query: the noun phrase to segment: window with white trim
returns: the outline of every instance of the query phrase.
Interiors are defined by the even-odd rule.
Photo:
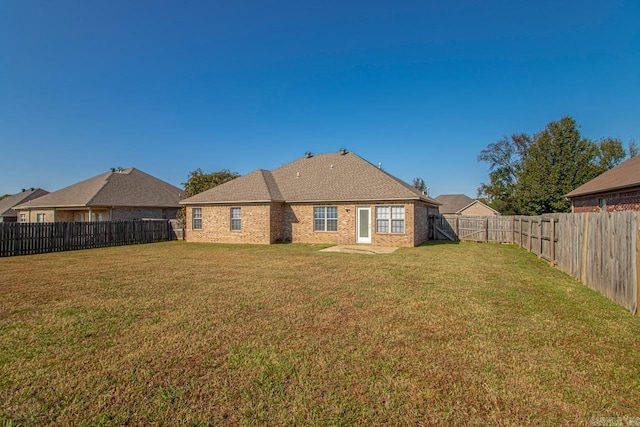
[[[43,213],[38,213],[36,217],[37,223],[44,223],[45,221],[45,214]]]
[[[20,213],[19,218],[19,222],[22,223],[26,222],[26,214],[24,213]]]
[[[231,215],[231,230],[234,231],[240,231],[241,229],[241,208],[237,207],[235,208],[231,208],[230,217]]]
[[[376,211],[376,233],[391,233],[400,234],[404,233],[405,227],[405,213],[404,206],[376,206],[375,213]]]
[[[202,229],[202,208],[192,208],[192,229],[197,230]]]
[[[324,206],[322,207],[314,207],[314,231],[337,231],[338,225],[338,208],[334,206]]]

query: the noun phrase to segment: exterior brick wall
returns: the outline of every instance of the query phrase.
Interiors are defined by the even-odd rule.
[[[351,244],[355,243],[355,205],[323,204],[319,203],[317,204],[292,204],[287,206],[284,217],[284,228],[288,231],[283,236],[285,240],[295,243],[322,243]],[[337,231],[318,232],[314,231],[314,207],[320,206],[336,206],[338,211],[338,222]],[[344,208],[349,208],[351,212],[346,212]],[[353,229],[353,233],[344,231]]]
[[[193,206],[187,207],[185,240],[193,242],[235,243],[269,244],[277,242],[351,244],[356,244],[356,221],[357,207],[371,207],[371,244],[383,246],[413,246],[426,241],[428,237],[427,220],[429,208],[421,203],[408,202],[404,203],[392,202],[382,203],[366,203],[288,204],[273,203],[269,204],[199,206],[202,210],[202,229],[196,231],[192,227]],[[392,206],[403,205],[405,209],[405,233],[377,233],[375,227],[375,208],[377,206]],[[314,209],[318,206],[335,206],[338,210],[338,231],[314,232]],[[242,211],[242,229],[238,231],[231,231],[230,211],[231,207],[240,207]]]
[[[270,207],[270,243],[281,242],[283,241],[283,226],[284,204],[272,203]]]
[[[402,205],[402,203],[380,203],[372,205],[372,245],[387,246],[402,246],[411,247],[423,242],[415,243],[415,236],[416,231],[415,222],[415,204],[412,202],[404,203],[405,211],[405,230],[404,234],[390,233],[377,233],[375,227],[375,206],[393,206]]]
[[[615,192],[605,193],[598,195],[590,195],[583,197],[572,198],[572,210],[574,213],[597,212],[601,212],[600,203],[600,199],[605,199],[606,205],[606,211],[610,212],[630,210],[640,211],[640,189],[635,188],[624,192]]]
[[[416,246],[421,244],[428,240],[428,235],[429,233],[428,226],[429,206],[422,203],[416,203],[414,209],[414,219],[415,223],[414,230],[414,243]]]
[[[192,229],[192,219],[193,207],[187,206],[185,236],[185,240],[192,242],[237,243],[267,244],[275,242],[271,237],[271,227],[270,223],[271,209],[271,204],[261,204],[257,205],[227,205],[201,206],[202,212],[202,230]],[[232,207],[241,207],[241,231],[232,231],[230,212]]]
[[[288,205],[285,209],[283,229],[286,231],[283,233],[284,241],[310,243],[357,244],[356,233],[356,223],[357,207],[371,207],[371,245],[388,246],[414,246],[413,203],[405,203],[405,233],[401,234],[389,233],[376,233],[375,228],[375,204],[341,204],[329,203],[327,204],[296,204]],[[336,206],[338,210],[338,230],[334,232],[320,232],[314,231],[313,209],[318,206]],[[399,205],[395,203],[380,203],[376,205],[382,206]]]

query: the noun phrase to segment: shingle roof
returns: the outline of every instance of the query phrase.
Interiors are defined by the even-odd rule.
[[[597,177],[578,187],[565,196],[569,198],[590,194],[599,193],[631,187],[640,186],[640,156],[636,156],[603,173]]]
[[[179,202],[183,196],[183,190],[134,168],[111,171],[59,190],[19,206],[20,209],[48,208],[82,207],[179,207]]]
[[[273,201],[282,202],[325,202],[387,200],[421,200],[435,205],[439,204],[418,190],[354,154],[349,152],[316,155],[305,157],[284,165],[272,171],[258,170],[213,188],[190,198],[183,200],[180,204],[206,204]]]
[[[441,195],[435,198],[435,200],[443,205],[439,207],[440,214],[450,214],[457,213],[461,210],[469,205],[475,201],[471,198],[463,194],[453,194],[451,195]]]
[[[13,195],[11,195],[0,200],[0,216],[7,218],[17,217],[17,212],[13,208],[23,203],[28,201],[48,194],[48,191],[39,188],[35,189],[32,188]]]
[[[277,192],[270,191],[270,187],[277,189],[270,171],[260,169],[245,175],[234,179],[211,189],[198,194],[184,200],[194,204],[201,203],[209,203],[214,195],[216,200],[223,202],[254,202],[283,201],[282,196]]]

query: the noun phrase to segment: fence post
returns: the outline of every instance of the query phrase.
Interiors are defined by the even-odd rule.
[[[552,217],[550,223],[550,260],[551,266],[555,266],[555,218]]]
[[[483,241],[488,242],[489,240],[489,219],[487,216],[485,219],[485,240]]]
[[[538,224],[538,228],[539,248],[539,258],[542,258],[543,254],[543,240],[542,231],[543,221],[543,217],[540,217],[540,219]]]
[[[522,217],[520,217],[518,218],[519,222],[519,246],[524,249],[523,232]]]
[[[587,268],[588,248],[589,226],[589,212],[587,212],[584,218],[583,241],[582,255],[581,272],[581,282],[585,285],[587,285]]]

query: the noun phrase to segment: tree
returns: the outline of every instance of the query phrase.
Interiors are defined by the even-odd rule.
[[[201,169],[199,168],[189,173],[187,182],[182,184],[185,190],[185,197],[190,197],[229,181],[240,176],[238,173],[230,171],[227,169],[207,174]],[[177,218],[184,226],[186,215],[186,213],[184,206],[178,213]]]
[[[534,136],[534,141],[527,152],[522,167],[516,189],[516,209],[520,214],[529,215],[536,215],[552,212],[570,212],[570,202],[563,196],[601,173],[598,163],[600,151],[598,145],[588,139],[582,138],[574,119],[568,116],[562,118],[558,121],[549,123],[542,132]]]
[[[415,188],[423,193],[428,195],[429,189],[423,179],[419,177],[414,177],[413,180],[412,184],[414,188]]]
[[[629,141],[628,146],[628,154],[629,158],[630,158],[634,157],[640,153],[640,150],[635,140],[633,138]]]
[[[490,144],[478,157],[478,161],[489,163],[489,171],[490,183],[482,183],[478,191],[478,197],[487,201],[490,206],[504,214],[515,214],[515,189],[522,165],[523,160],[532,142],[530,136],[523,134],[514,134],[509,138],[505,137],[495,143]]]
[[[543,131],[531,137],[525,134],[515,134],[510,139],[504,138],[490,145],[478,155],[478,160],[489,163],[489,183],[483,183],[478,190],[478,196],[487,200],[490,206],[504,214],[515,214],[534,215],[551,212],[568,212],[571,205],[564,195],[605,171],[618,164],[625,158],[626,152],[620,140],[615,138],[603,138],[597,142],[581,137],[578,126],[573,118],[568,116],[548,124]],[[630,152],[636,148],[630,144]]]
[[[596,162],[600,174],[614,167],[626,158],[627,154],[621,141],[616,138],[604,138],[597,142],[598,152]],[[630,141],[629,148],[630,153],[634,149]]]
[[[190,197],[217,186],[240,176],[238,173],[230,171],[226,169],[216,172],[205,174],[202,169],[199,168],[189,173],[187,182],[182,184],[185,190],[185,197]]]

